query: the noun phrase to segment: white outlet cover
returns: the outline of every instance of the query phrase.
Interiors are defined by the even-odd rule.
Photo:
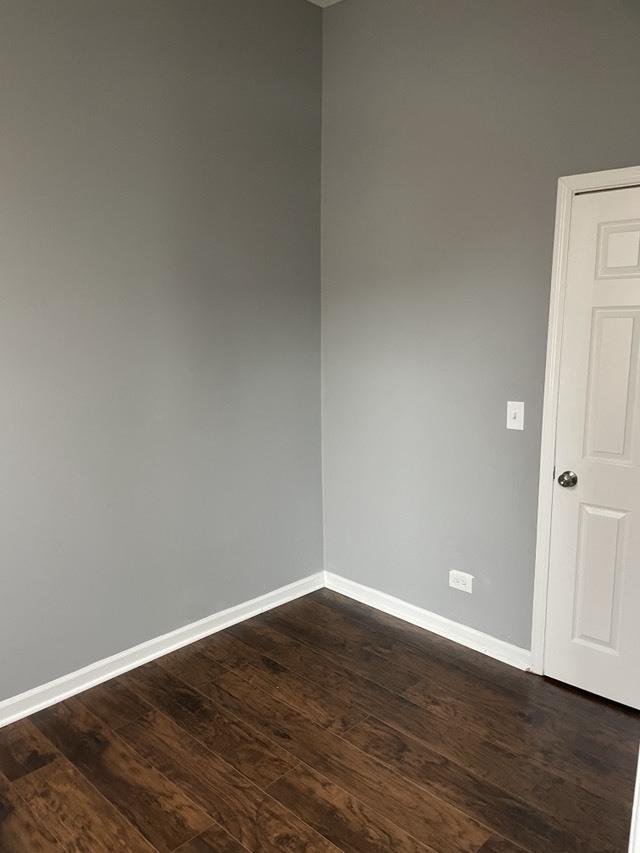
[[[449,573],[449,586],[454,589],[472,594],[473,590],[473,582],[474,576],[465,572],[457,570],[451,570]]]

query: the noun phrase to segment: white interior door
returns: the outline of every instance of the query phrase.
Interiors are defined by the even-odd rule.
[[[640,709],[640,195],[640,187],[579,194],[573,202],[568,253],[566,298],[561,351],[558,411],[545,648],[544,674]]]

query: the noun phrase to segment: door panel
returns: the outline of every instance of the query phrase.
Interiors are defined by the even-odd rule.
[[[624,220],[620,222],[601,223],[599,227],[598,258],[597,278],[616,278],[624,275],[634,277],[640,275],[640,220]],[[620,192],[628,192],[627,189]]]
[[[631,442],[634,426],[635,400],[637,393],[637,352],[638,338],[637,319],[639,312],[623,312],[612,309],[595,309],[592,336],[592,360],[589,379],[590,387],[585,428],[588,456],[615,458],[620,462],[630,463]]]
[[[616,650],[619,624],[620,579],[624,550],[624,522],[627,512],[581,504],[580,511],[576,579],[574,605],[574,626],[573,639],[606,647]]]
[[[574,200],[568,252],[566,296],[561,358],[556,446],[556,476],[568,469],[579,475],[575,488],[563,488],[556,480],[553,499],[545,661],[545,674],[640,709],[640,432],[640,188],[579,195]]]

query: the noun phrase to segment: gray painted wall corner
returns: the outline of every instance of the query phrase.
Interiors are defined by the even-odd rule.
[[[640,7],[634,3],[609,4],[580,0],[513,4],[509,2],[348,0],[324,12],[323,191],[323,417],[326,569],[523,647],[530,645],[540,434],[556,186],[559,176],[638,164],[640,117],[630,109],[640,85],[637,41],[640,30]],[[506,431],[506,400],[526,401],[525,432]],[[472,596],[448,588],[449,569],[469,570],[476,578]]]
[[[0,536],[2,543],[0,700],[277,587],[321,569],[319,285],[321,11],[299,0],[236,0],[232,3],[161,0],[61,0],[53,5],[32,0],[4,0],[0,3],[1,247],[0,370],[2,374]]]

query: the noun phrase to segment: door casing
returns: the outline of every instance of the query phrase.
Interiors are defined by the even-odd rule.
[[[543,409],[536,549],[532,629],[532,671],[540,675],[544,675],[544,656],[552,515],[560,361],[564,315],[569,237],[574,198],[580,194],[640,185],[640,166],[563,177],[558,180],[558,187],[553,259]]]
[[[639,752],[638,766],[635,791],[630,838],[629,849],[629,853],[640,853],[640,754]]]

